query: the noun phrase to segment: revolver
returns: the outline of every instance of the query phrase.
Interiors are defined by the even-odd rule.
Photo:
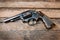
[[[23,23],[28,23],[28,25],[34,26],[33,25],[37,24],[38,20],[41,20],[45,25],[47,29],[53,28],[52,27],[54,24],[47,16],[40,11],[39,12],[34,10],[28,10],[26,11],[21,13],[14,16],[10,17],[6,19],[4,19],[4,23],[13,22],[17,21],[18,20],[22,20]]]

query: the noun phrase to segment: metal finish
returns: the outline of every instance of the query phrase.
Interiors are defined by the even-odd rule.
[[[38,12],[34,10],[28,10],[26,11],[14,16],[4,20],[5,23],[12,22],[14,22],[18,20],[22,20],[24,22],[22,23],[27,23],[32,26],[36,24],[37,24],[38,20],[44,21],[43,22],[45,25],[47,29],[49,29],[53,27],[51,26],[55,24],[46,16],[46,15],[41,12]]]

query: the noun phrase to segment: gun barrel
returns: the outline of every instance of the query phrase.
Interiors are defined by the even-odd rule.
[[[12,22],[17,20],[20,19],[20,15],[15,15],[15,16],[7,18],[6,20],[5,18],[3,22],[5,23],[8,22]]]

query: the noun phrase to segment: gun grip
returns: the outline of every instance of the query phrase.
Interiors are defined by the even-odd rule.
[[[45,25],[47,29],[50,29],[55,25],[45,14],[42,18],[42,20]]]

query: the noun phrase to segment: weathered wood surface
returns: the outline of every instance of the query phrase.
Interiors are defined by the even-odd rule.
[[[37,24],[34,26],[30,26],[26,23],[21,23],[23,22],[19,20],[19,21],[7,23],[6,24],[4,23],[0,23],[0,27],[1,25],[0,30],[1,32],[1,30],[5,31],[6,29],[6,31],[15,30],[36,30],[34,29],[39,30],[45,30],[45,28],[43,22],[39,21],[38,24]],[[60,30],[60,19],[52,19],[52,21],[57,25],[54,27],[53,28],[52,30]],[[5,19],[5,18],[4,17],[4,19]],[[2,18],[2,20],[3,20],[3,19]],[[4,28],[4,26],[5,26],[5,27]]]
[[[39,23],[33,26],[30,26],[27,23],[24,24],[24,23],[22,23],[21,21],[16,21],[16,22],[8,23],[6,24],[6,23],[0,23],[0,40],[60,40],[60,19],[52,19],[52,21],[56,24],[56,26],[53,26],[53,28],[49,30],[46,29],[44,25],[41,21]],[[59,2],[26,2],[27,0],[25,0],[25,2],[19,2],[19,1],[23,1],[23,0],[0,0],[0,17],[10,17],[20,13],[24,11],[25,11],[30,9],[35,9],[36,10],[39,11],[39,10],[42,11],[45,14],[51,18],[60,18],[60,3]],[[30,1],[40,1],[40,0],[30,0]],[[48,1],[55,1],[55,0],[48,0]],[[39,8],[41,8],[39,9]],[[48,8],[46,9],[46,8]],[[28,0],[29,1],[29,0]],[[43,1],[44,1],[44,0]],[[36,6],[37,5],[37,6]],[[55,8],[55,9],[54,8]],[[58,10],[59,9],[59,10]]]
[[[10,23],[4,24],[6,23],[0,23],[0,40],[60,40],[60,19],[52,19],[52,20],[56,25],[56,26],[49,30],[47,30],[42,22],[40,20],[39,24],[33,26],[29,26],[29,25],[25,23],[25,24],[20,21],[18,21]]]
[[[0,8],[2,7],[5,8],[3,7],[7,8],[5,7],[16,8],[60,8],[60,2],[0,2]]]
[[[0,2],[4,2],[9,1],[9,2],[13,2],[17,1],[15,2],[20,1],[24,1],[25,3],[25,1],[29,2],[34,1],[32,2],[39,1],[44,1],[51,2],[60,1],[58,0],[0,0]]]
[[[29,10],[29,9],[0,9],[0,17],[11,17],[11,16],[17,15],[17,14],[21,13],[27,10]],[[40,11],[49,17],[51,18],[60,18],[60,10],[54,10],[54,9],[52,10],[52,9],[32,9],[37,11]],[[30,9],[31,10],[31,9]]]

